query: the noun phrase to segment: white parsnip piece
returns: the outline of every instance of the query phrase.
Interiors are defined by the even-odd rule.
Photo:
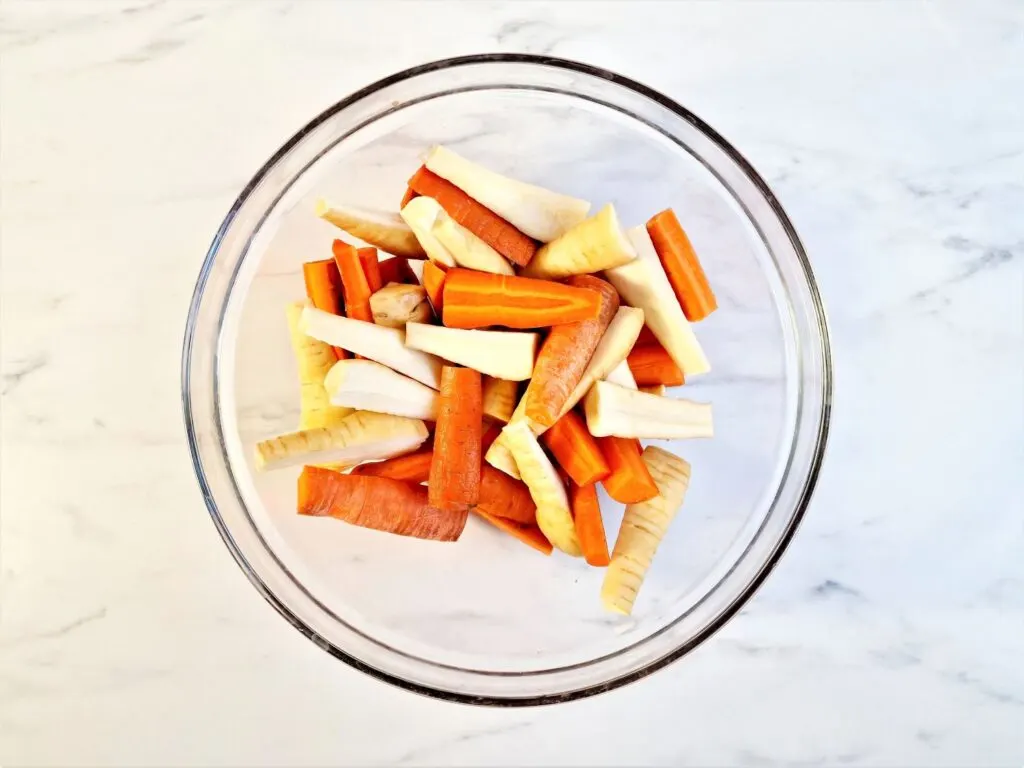
[[[349,359],[336,362],[323,382],[332,404],[362,410],[420,419],[436,421],[439,396],[437,391],[372,360]]]
[[[414,450],[424,443],[429,433],[422,420],[377,413],[355,411],[334,426],[299,431],[278,436],[258,443],[255,450],[256,469],[267,470],[305,464],[347,467],[371,460],[391,458]]]
[[[404,328],[408,322],[428,322],[434,316],[423,286],[392,283],[376,291],[370,298],[370,306],[375,324],[391,328]]]
[[[442,361],[438,358],[406,346],[405,331],[395,328],[390,328],[359,320],[339,316],[308,306],[303,310],[300,320],[300,327],[307,335],[375,361],[425,384],[434,389],[439,389]]]
[[[511,381],[521,381],[530,378],[535,363],[538,334],[530,332],[470,330],[415,323],[406,325],[406,343],[409,348],[422,351],[476,370],[486,375]]]
[[[447,267],[456,267],[455,258],[434,234],[434,226],[437,218],[442,210],[437,201],[432,198],[424,196],[418,196],[407,203],[401,210],[401,217],[411,229],[426,255],[430,260]]]
[[[399,214],[331,203],[323,199],[318,199],[315,210],[317,216],[333,224],[340,229],[370,245],[397,256],[415,259],[423,259],[425,254],[412,230],[403,220]]]
[[[647,501],[627,505],[602,586],[601,597],[604,607],[611,612],[629,615],[659,545],[683,501],[690,482],[691,470],[689,463],[669,452],[654,446],[648,446],[644,451],[642,457],[659,490],[658,495]]]
[[[628,438],[667,439],[705,438],[713,436],[712,408],[710,404],[681,399],[671,399],[641,392],[602,380],[593,386],[584,401],[584,407],[588,429],[596,437],[612,436]]]
[[[537,508],[537,523],[543,533],[555,547],[572,556],[581,556],[582,552],[571,511],[567,493],[560,477],[525,421],[511,422],[502,431],[507,446],[516,462],[521,478],[528,488]]]
[[[332,405],[324,385],[325,378],[337,360],[335,353],[330,345],[308,336],[300,329],[300,318],[306,302],[292,302],[286,308],[290,339],[297,363],[300,385],[300,430],[333,426],[350,414],[352,409]]]
[[[483,414],[501,423],[507,423],[511,418],[516,406],[518,382],[486,376],[483,382]]]
[[[633,261],[606,271],[606,277],[618,291],[624,302],[644,310],[646,323],[673,360],[682,370],[686,378],[710,371],[710,365],[698,341],[677,300],[645,227],[639,226],[629,230],[627,234],[638,257]]]
[[[573,275],[593,273],[611,269],[633,261],[637,256],[633,246],[621,227],[613,205],[608,204],[594,216],[583,221],[557,239],[540,248],[529,263],[522,271],[522,275],[535,278],[558,279]]]

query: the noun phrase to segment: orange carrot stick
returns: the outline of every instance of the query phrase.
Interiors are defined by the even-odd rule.
[[[330,516],[355,525],[407,536],[442,541],[453,541],[459,538],[465,525],[466,516],[434,508],[428,504],[428,491],[421,486],[389,478],[346,474],[315,466],[305,466],[299,478],[298,485],[298,512],[303,515]]]
[[[431,261],[425,261],[423,265],[423,275],[422,284],[434,309],[439,318],[442,314],[443,304],[443,288],[446,276],[446,268]]]
[[[545,340],[537,357],[533,373],[524,396],[527,418],[546,428],[554,424],[583,375],[592,355],[612,318],[619,308],[619,295],[607,281],[588,275],[571,277],[568,285],[594,291],[599,298],[600,303],[599,316],[595,319],[555,326]]]
[[[440,400],[434,446],[434,454],[429,477],[429,503],[440,510],[465,517],[479,502],[481,469],[482,393],[481,374],[473,369],[443,366],[441,377]]]
[[[706,317],[717,308],[717,302],[702,267],[690,242],[673,211],[667,208],[650,219],[646,225],[665,272],[687,319],[696,322]]]
[[[607,477],[612,472],[596,441],[590,434],[582,418],[571,409],[543,434],[541,439],[562,468],[577,485],[583,486],[592,484]]]
[[[534,328],[599,319],[603,308],[602,295],[593,290],[538,279],[494,274],[455,268],[446,273],[443,295],[443,324],[449,327],[469,329],[498,325],[516,329]]]
[[[426,482],[429,477],[433,453],[433,449],[429,448],[382,461],[363,464],[354,468],[351,473],[355,475],[383,477],[414,483]]]
[[[406,191],[401,200],[399,208],[401,209],[405,207],[411,200],[420,195],[410,187],[407,187]]]
[[[656,385],[679,386],[684,384],[684,373],[659,343],[654,345],[635,346],[627,358],[628,365],[638,386],[651,386]]]
[[[600,567],[608,566],[610,562],[607,540],[595,485],[580,486],[570,481],[568,492],[577,535],[584,558],[589,565]]]
[[[314,307],[333,314],[344,315],[343,288],[339,272],[333,259],[303,263],[303,274],[307,296]],[[347,351],[340,348],[333,347],[337,359],[347,359],[348,355]]]
[[[372,292],[357,249],[341,240],[335,240],[332,245],[332,249],[341,279],[344,291],[346,314],[349,318],[373,322],[373,317],[369,301]]]
[[[541,531],[537,525],[522,525],[509,520],[494,516],[482,511],[478,508],[475,512],[479,517],[545,555],[551,555],[553,547]]]
[[[536,506],[526,485],[484,462],[481,469],[480,499],[477,510],[489,515],[515,521],[521,524],[527,525],[536,523]]]
[[[602,452],[610,468],[610,474],[601,482],[611,498],[622,503],[637,503],[651,499],[659,493],[658,488],[641,456],[641,447],[639,441],[634,438],[602,437],[597,439]]]
[[[370,290],[371,294],[381,289],[384,285],[379,265],[377,250],[375,247],[358,248],[357,253]]]
[[[415,275],[410,267],[407,259],[403,257],[393,257],[380,262],[378,266],[382,285],[385,286],[391,283],[407,284],[416,285],[417,281]]]
[[[408,182],[409,187],[421,195],[432,197],[453,219],[485,242],[510,261],[520,266],[527,265],[538,249],[538,244],[508,222],[479,203],[456,186],[424,167],[419,169]]]

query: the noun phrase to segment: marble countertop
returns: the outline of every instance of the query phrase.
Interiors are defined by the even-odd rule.
[[[1024,16],[1015,0],[973,3],[885,2],[428,3],[189,0],[6,2],[0,8],[0,213],[2,402],[0,475],[0,760],[3,764],[224,765],[382,764],[1020,765],[1024,759],[1024,145]],[[431,59],[491,49],[547,53],[614,69],[674,96],[729,138],[769,180],[805,240],[833,323],[836,379],[832,443],[810,514],[778,570],[742,613],[689,658],[631,687],[577,703],[539,710],[488,710],[446,705],[387,687],[347,668],[304,639],[269,609],[228,556],[207,517],[186,451],[179,396],[180,344],[189,297],[210,237],[246,180],[296,128],[340,97],[386,74]],[[446,34],[424,32],[449,13]]]

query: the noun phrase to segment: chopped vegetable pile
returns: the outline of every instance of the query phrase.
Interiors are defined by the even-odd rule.
[[[716,299],[689,240],[672,209],[659,212],[643,225],[624,230],[611,203],[590,217],[590,203],[503,176],[438,146],[410,179],[398,214],[318,202],[315,213],[364,245],[334,240],[331,258],[303,264],[307,301],[288,305],[286,315],[300,380],[300,431],[265,439],[256,446],[257,469],[302,465],[297,502],[298,514],[333,517],[366,528],[433,541],[457,541],[472,515],[548,556],[555,549],[606,570],[600,597],[607,610],[629,615],[654,554],[685,497],[692,469],[687,461],[657,446],[643,447],[639,440],[709,438],[713,433],[711,404],[665,397],[665,390],[711,369],[691,325],[715,311]],[[595,484],[627,509],[610,553]]]

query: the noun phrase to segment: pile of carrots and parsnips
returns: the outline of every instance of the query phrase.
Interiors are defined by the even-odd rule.
[[[712,406],[663,394],[711,368],[691,326],[716,310],[716,300],[691,242],[671,208],[655,214],[646,224],[624,230],[611,203],[590,216],[590,203],[500,175],[442,147],[435,147],[410,179],[398,213],[387,213],[318,201],[315,214],[361,242],[334,241],[330,257],[302,265],[307,299],[287,306],[287,320],[300,378],[299,430],[259,442],[254,457],[259,470],[299,465],[298,513],[332,517],[361,527],[433,541],[457,541],[471,516],[547,555],[555,549],[605,569],[601,598],[606,609],[628,615],[654,555],[689,486],[691,467],[683,458],[640,440],[712,437]],[[613,546],[609,547],[596,484],[627,508]]]

